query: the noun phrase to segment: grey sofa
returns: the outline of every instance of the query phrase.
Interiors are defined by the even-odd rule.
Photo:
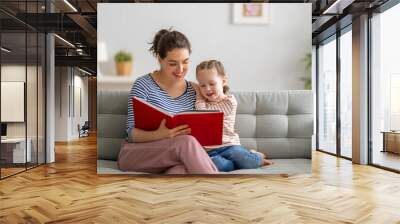
[[[229,173],[242,174],[282,174],[311,173],[311,139],[313,132],[313,95],[311,91],[301,90],[291,91],[251,92],[237,92],[233,93],[238,101],[238,107],[236,121],[236,130],[238,131],[242,145],[251,149],[255,149],[266,154],[268,158],[274,160],[275,164],[257,169],[241,170],[237,170]],[[98,161],[97,168],[99,174],[141,174],[138,172],[124,172],[119,170],[116,163],[121,143],[125,135],[125,125],[127,110],[128,92],[114,92],[100,91],[98,94],[98,126],[97,139]]]

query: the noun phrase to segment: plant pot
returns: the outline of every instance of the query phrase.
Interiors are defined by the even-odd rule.
[[[120,76],[129,76],[131,74],[132,68],[132,62],[117,62],[116,65],[117,75]]]

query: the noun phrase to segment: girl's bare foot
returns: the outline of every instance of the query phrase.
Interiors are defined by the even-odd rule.
[[[249,151],[252,151],[250,152],[257,154],[261,156],[262,159],[263,157],[263,161],[261,165],[259,166],[266,166],[274,164],[274,162],[270,160],[264,159],[266,158],[265,154],[262,153],[254,150],[253,149]]]
[[[275,163],[271,160],[263,159],[263,165],[261,166],[265,166],[272,165]]]
[[[264,154],[253,149],[251,149],[250,152],[257,154],[261,156],[261,158],[264,158],[262,159],[266,158],[265,154]]]

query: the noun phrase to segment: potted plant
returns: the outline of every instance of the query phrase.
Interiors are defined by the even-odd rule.
[[[116,64],[117,75],[122,76],[127,76],[131,74],[132,68],[132,56],[130,53],[122,51],[119,51],[114,57]]]
[[[308,90],[311,90],[312,88],[311,71],[312,59],[312,55],[311,53],[307,53],[305,57],[304,56],[303,60],[305,64],[305,67],[307,76],[302,78],[301,78],[304,82],[304,88]]]

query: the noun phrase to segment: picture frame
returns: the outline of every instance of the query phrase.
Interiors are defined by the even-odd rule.
[[[232,7],[233,23],[234,24],[245,24],[264,25],[270,23],[269,18],[270,14],[268,4],[264,3],[233,3]]]

